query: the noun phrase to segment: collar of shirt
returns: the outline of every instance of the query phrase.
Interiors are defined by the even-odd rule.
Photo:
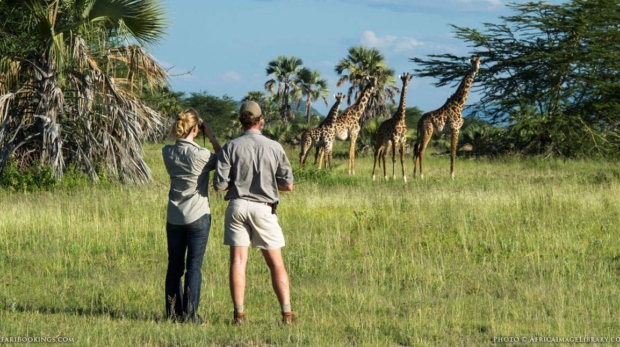
[[[180,145],[190,145],[198,148],[202,148],[200,146],[193,141],[182,138],[180,138],[175,141]]]
[[[258,130],[247,130],[243,132],[242,135],[261,134],[262,133]]]

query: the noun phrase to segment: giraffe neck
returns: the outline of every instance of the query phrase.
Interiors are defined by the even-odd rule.
[[[354,117],[355,119],[359,119],[364,111],[367,104],[369,100],[369,97],[373,89],[373,86],[368,85],[354,105],[350,106],[343,114],[341,118],[348,117]]]
[[[394,117],[397,122],[403,121],[405,119],[406,113],[406,95],[408,83],[404,82],[403,83],[403,87],[401,92],[401,96],[399,105]]]
[[[456,91],[448,100],[447,103],[456,104],[460,108],[464,107],[468,96],[469,91],[473,83],[474,77],[476,73],[476,70],[471,70],[463,79]]]
[[[330,110],[328,114],[324,120],[324,123],[332,121],[336,116],[338,112],[339,107],[342,101],[342,99],[338,98]]]

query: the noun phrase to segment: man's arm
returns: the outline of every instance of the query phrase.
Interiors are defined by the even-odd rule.
[[[218,153],[216,168],[214,176],[213,183],[214,190],[219,192],[224,191],[229,189],[230,178],[230,172],[231,168],[229,154],[225,149]]]
[[[292,168],[288,159],[283,149],[281,149],[280,157],[278,159],[278,167],[276,173],[276,177],[277,187],[279,191],[293,191],[294,185],[293,179],[293,174]]]

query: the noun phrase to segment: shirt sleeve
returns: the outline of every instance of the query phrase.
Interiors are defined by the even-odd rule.
[[[217,162],[218,158],[219,157],[217,153],[210,153],[210,155],[207,163],[205,167],[208,171],[212,171],[216,169]]]
[[[212,153],[207,149],[201,148],[203,149],[198,150],[195,156],[194,163],[194,170],[201,172],[210,171],[215,169],[215,161],[218,157],[213,153]]]
[[[293,175],[293,171],[290,163],[283,149],[279,150],[278,167],[276,173],[276,180],[278,185],[283,186],[287,186],[293,183],[294,180]]]
[[[230,181],[230,169],[231,171],[230,155],[228,152],[228,148],[226,144],[218,154],[216,160],[216,170],[214,175],[213,184],[215,191],[225,190],[227,188]]]

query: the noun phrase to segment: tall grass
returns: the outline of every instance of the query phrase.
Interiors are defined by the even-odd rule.
[[[579,161],[508,159],[501,161],[457,160],[455,181],[449,180],[449,158],[426,156],[424,180],[371,181],[372,157],[357,157],[355,176],[348,176],[346,160],[337,156],[332,171],[319,171],[308,165],[303,170],[297,167],[297,149],[288,154],[295,167],[296,191],[282,194],[279,216],[288,243],[283,252],[291,280],[293,307],[300,321],[296,326],[280,326],[279,306],[271,288],[267,269],[258,251],[250,252],[246,308],[250,324],[242,327],[231,326],[232,306],[228,290],[228,250],[223,244],[224,196],[211,191],[213,224],[203,268],[204,281],[199,312],[207,322],[202,327],[164,322],[163,282],[166,268],[165,214],[168,180],[160,158],[161,144],[146,147],[146,158],[156,180],[147,186],[80,185],[43,192],[19,193],[0,192],[0,336],[70,336],[80,345],[362,345],[490,345],[497,336],[603,336],[620,337],[620,242],[618,238],[620,215],[620,168],[614,163]],[[411,176],[413,161],[408,156],[407,173]]]

